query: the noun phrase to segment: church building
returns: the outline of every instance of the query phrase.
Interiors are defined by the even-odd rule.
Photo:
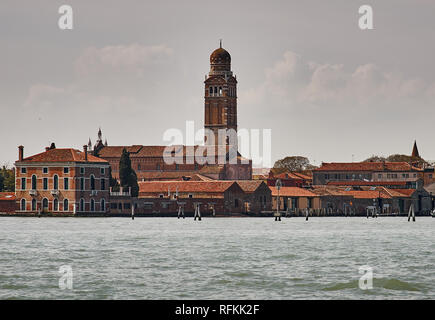
[[[93,155],[108,161],[111,166],[113,177],[119,179],[119,162],[124,148],[129,152],[132,166],[136,173],[139,181],[191,180],[252,180],[252,160],[245,159],[238,153],[237,134],[237,81],[231,70],[231,55],[224,49],[221,42],[220,47],[213,51],[210,57],[210,70],[204,82],[204,95],[205,103],[204,110],[205,146],[174,146],[175,153],[182,152],[184,158],[182,163],[167,164],[164,159],[166,146],[146,146],[142,145],[122,146],[108,146],[107,140],[103,143],[102,133],[100,128],[97,141],[93,148],[89,138],[88,149]],[[201,164],[195,159],[191,159],[187,149],[192,148],[196,151],[199,147],[206,149],[213,146],[216,158],[223,149],[224,161],[217,160],[212,163]]]

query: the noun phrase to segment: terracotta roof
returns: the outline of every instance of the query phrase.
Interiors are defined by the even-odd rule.
[[[141,179],[148,180],[177,180],[181,181],[186,179],[189,180],[206,181],[215,180],[197,173],[194,171],[137,171],[138,181],[143,180]]]
[[[14,192],[0,192],[0,201],[12,201],[16,200],[16,197]]]
[[[381,198],[386,199],[390,199],[393,197],[392,196],[386,193],[381,190],[369,191],[371,190],[352,190],[346,191],[348,190],[343,190],[343,193],[351,195],[356,199],[373,199],[381,197]]]
[[[297,187],[281,187],[279,192],[280,196],[293,197],[317,197],[318,195],[306,189]],[[278,196],[278,191],[276,187],[273,187],[269,186],[272,192],[272,196]]]
[[[354,163],[323,163],[321,167],[313,170],[314,171],[371,171],[369,172],[378,171],[423,171],[418,168],[413,166],[406,162],[356,162]]]
[[[153,181],[139,182],[139,194],[148,193],[156,193],[160,192],[163,193],[168,192],[168,187],[171,192],[174,192],[178,189],[179,192],[196,192],[219,193],[223,193],[236,182],[232,181],[212,180],[214,181]]]
[[[336,187],[326,186],[312,186],[314,187],[310,190],[314,193],[320,196],[352,196],[343,192],[343,191]]]
[[[17,161],[17,163],[28,162],[85,162],[85,154],[81,151],[75,149],[69,148],[64,149],[60,148],[56,148],[54,149],[50,149],[44,152],[25,158],[21,161]],[[92,155],[88,154],[88,162],[109,163],[105,160]]]
[[[350,181],[330,181],[326,184],[328,185],[339,186],[376,186],[391,185],[402,186],[406,186],[407,182],[405,181],[366,181],[356,180],[352,180]]]
[[[252,193],[256,191],[264,182],[261,180],[236,180],[237,183],[241,188],[244,192],[248,193]]]
[[[414,189],[395,189],[395,191],[405,195],[407,196],[411,196],[418,190]]]

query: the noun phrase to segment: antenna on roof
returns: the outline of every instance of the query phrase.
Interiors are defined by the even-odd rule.
[[[220,39],[220,48],[222,48],[222,39]]]

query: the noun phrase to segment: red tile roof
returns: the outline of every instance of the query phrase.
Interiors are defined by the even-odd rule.
[[[16,200],[16,197],[14,192],[0,192],[0,201],[12,201]]]
[[[279,195],[281,196],[290,197],[317,197],[318,195],[306,189],[297,187],[281,187],[279,191]],[[272,192],[272,196],[278,196],[278,191],[276,187],[269,186]]]
[[[376,171],[423,171],[418,168],[413,166],[406,162],[357,162],[355,163],[323,163],[321,167],[313,170],[314,171],[367,171],[371,172]]]
[[[139,182],[139,194],[148,193],[168,193],[168,187],[171,192],[175,192],[177,190],[180,192],[195,192],[218,193],[222,193],[229,189],[233,184],[237,184],[233,181],[211,180],[213,181],[151,181]]]
[[[17,161],[17,163],[25,162],[23,163],[32,162],[30,163],[39,162],[85,162],[85,154],[81,151],[75,149],[69,148],[64,149],[60,148],[56,148],[54,149],[50,149],[44,152],[25,158],[21,161]],[[88,154],[88,162],[95,163],[109,163],[105,160],[92,155]]]
[[[237,183],[241,188],[244,192],[248,193],[252,193],[256,191],[264,182],[261,180],[236,180]]]
[[[326,184],[328,185],[337,186],[378,186],[389,185],[402,186],[406,186],[407,182],[405,181],[366,181],[356,180],[352,180],[350,181],[330,181]]]
[[[392,196],[382,191],[378,190],[374,191],[366,190],[352,190],[346,191],[348,190],[343,190],[343,193],[351,195],[356,199],[373,199],[381,197],[381,198],[386,199],[390,199],[393,197]]]

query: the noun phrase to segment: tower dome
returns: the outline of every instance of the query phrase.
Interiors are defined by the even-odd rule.
[[[210,75],[232,75],[231,68],[231,56],[228,51],[222,48],[222,42],[220,42],[220,47],[213,51],[210,56]]]

